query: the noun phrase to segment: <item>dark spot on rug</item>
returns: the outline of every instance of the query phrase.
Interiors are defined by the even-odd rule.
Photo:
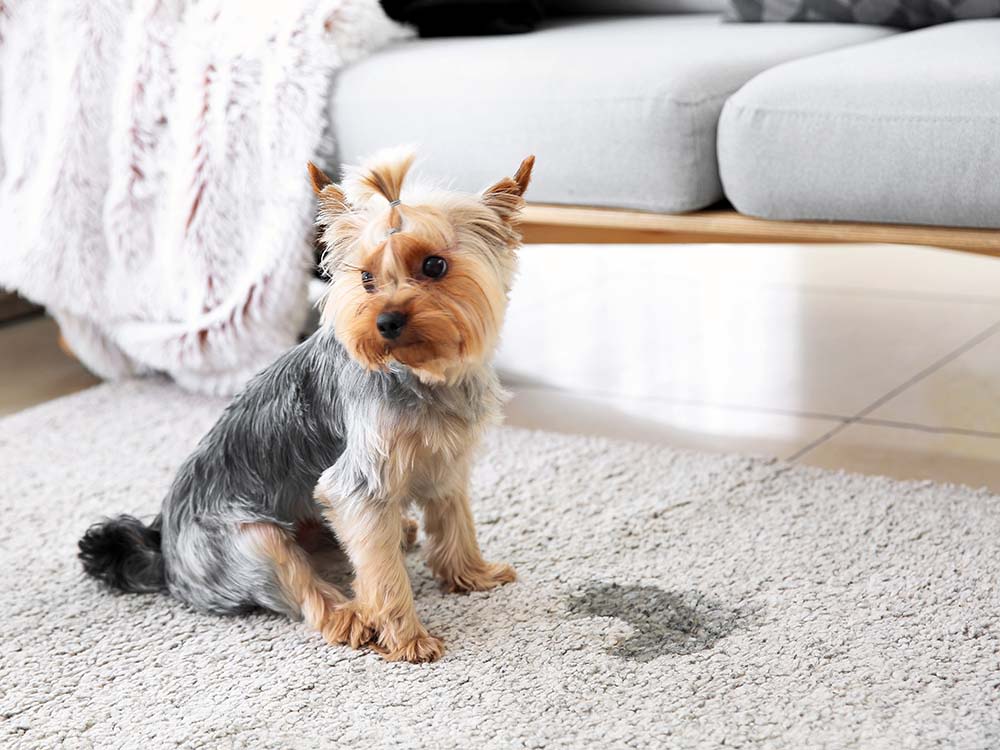
[[[594,581],[581,593],[571,595],[568,600],[568,609],[571,617],[613,617],[629,623],[634,633],[606,650],[611,656],[645,663],[665,654],[684,655],[712,648],[720,640],[740,628],[752,624],[760,609],[751,605],[733,607],[718,599],[697,591],[667,591],[654,586],[624,585]]]

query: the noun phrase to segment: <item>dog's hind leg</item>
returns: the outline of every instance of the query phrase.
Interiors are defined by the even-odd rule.
[[[271,573],[262,590],[255,593],[255,597],[260,605],[272,610],[284,612],[295,618],[301,617],[309,628],[322,632],[329,622],[335,610],[349,601],[337,588],[319,576],[312,564],[306,551],[298,544],[293,533],[273,523],[257,522],[240,525],[240,533],[249,544],[251,549],[265,561]],[[358,633],[356,637],[363,642],[372,636]]]

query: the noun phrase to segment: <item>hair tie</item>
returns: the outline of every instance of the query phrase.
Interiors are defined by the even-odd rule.
[[[387,232],[387,236],[392,235],[401,231],[402,230],[398,227],[390,227]]]
[[[398,199],[392,200],[388,203],[390,207],[395,207],[400,205],[401,203],[401,199],[396,198]]]

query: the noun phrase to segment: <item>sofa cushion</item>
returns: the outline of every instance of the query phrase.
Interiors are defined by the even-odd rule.
[[[527,35],[465,39],[408,40],[390,47],[341,72],[333,93],[332,120],[341,161],[351,163],[381,147],[399,143],[417,143],[428,171],[452,177],[456,187],[475,191],[514,169],[527,153],[539,157],[529,198],[533,201],[680,212],[704,207],[722,198],[716,158],[716,122],[724,100],[757,73],[784,61],[893,33],[878,27],[823,25],[750,25],[721,23],[716,15],[663,16],[561,19]]]
[[[720,121],[718,143],[720,167],[726,194],[740,212],[773,219],[821,219],[982,227],[1000,226],[1000,19],[947,24],[782,65],[757,76],[727,102]]]
[[[990,18],[1000,16],[1000,0],[922,0],[918,3],[911,0],[841,0],[832,2],[828,0],[731,0],[726,17],[732,20],[759,22],[781,21],[802,22],[824,21],[829,22],[875,24],[912,29],[963,19]]]

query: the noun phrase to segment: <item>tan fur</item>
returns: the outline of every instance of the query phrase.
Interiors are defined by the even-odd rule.
[[[360,167],[352,167],[347,170],[346,186],[352,205],[363,205],[376,196],[380,196],[390,202],[401,198],[403,183],[415,160],[415,153],[404,147],[382,150],[375,154]]]
[[[317,196],[318,210],[318,224],[322,226],[327,225],[337,217],[343,214],[347,207],[346,195],[341,188],[333,183],[328,176],[311,162],[307,165],[314,192]]]
[[[419,528],[419,524],[417,520],[403,515],[402,523],[403,543],[403,547],[405,551],[411,551],[416,545]]]
[[[533,156],[523,161],[514,177],[501,180],[479,195],[434,192],[408,194],[403,185],[414,158],[407,152],[391,152],[351,172],[343,190],[314,168],[309,169],[319,200],[319,222],[324,228],[324,266],[331,278],[322,316],[354,359],[371,370],[387,368],[393,361],[402,363],[427,384],[450,383],[486,366],[496,347],[516,264],[518,216],[531,175]],[[335,497],[335,480],[324,473],[314,493],[355,567],[354,599],[327,612],[322,630],[327,641],[359,647],[369,643],[390,659],[425,662],[441,657],[444,643],[428,633],[417,617],[402,550],[416,538],[416,528],[403,514],[414,501],[423,509],[428,539],[428,565],[450,591],[486,590],[516,579],[511,566],[485,562],[479,549],[468,499],[468,481],[473,449],[486,425],[499,419],[500,403],[489,403],[476,423],[444,414],[417,419],[373,413],[365,448],[380,457],[377,498]],[[387,342],[375,326],[380,312],[405,313],[407,322],[400,337]],[[427,279],[422,272],[424,260],[433,254],[447,261],[447,273],[439,279]],[[367,287],[362,272],[373,275]]]
[[[242,526],[242,532],[248,536],[257,550],[272,562],[278,578],[279,585],[288,601],[301,612],[304,621],[312,629],[322,631],[333,611],[347,602],[346,597],[316,573],[304,549],[300,547],[291,533],[276,525],[265,523],[249,523]]]
[[[346,503],[325,493],[322,478],[317,487],[316,498],[328,508],[327,518],[355,566],[354,599],[350,604],[331,613],[323,632],[328,641],[359,647],[368,643],[391,659],[414,661],[433,660],[443,654],[443,642],[428,633],[417,617],[402,551],[407,533],[416,534],[415,524],[410,527],[402,511],[413,500],[423,508],[429,546],[428,564],[450,592],[484,590],[515,580],[514,570],[508,565],[487,563],[480,554],[466,492],[473,448],[485,423],[470,424],[442,415],[432,422],[378,420],[372,449],[385,456],[381,481],[383,498],[376,503]]]
[[[504,178],[483,192],[483,201],[496,211],[507,221],[514,221],[524,204],[522,197],[529,184],[535,159],[532,155],[523,160],[513,178]]]
[[[349,605],[332,614],[323,629],[324,635],[331,642],[348,644],[355,648],[369,641],[390,660],[427,661],[439,658],[443,653],[443,642],[428,633],[417,617],[403,553],[404,538],[399,507],[391,503],[373,507],[367,505],[353,508],[353,512],[345,512],[341,506],[331,502],[327,517],[355,567],[354,598]]]
[[[328,176],[312,162],[308,162],[307,166],[314,192],[319,196],[325,187],[333,183],[332,179]]]
[[[467,466],[459,474],[460,478],[449,491],[442,494],[432,492],[419,500],[424,509],[424,524],[428,539],[427,550],[427,562],[435,576],[441,580],[447,590],[453,592],[484,591],[516,580],[516,575],[511,565],[489,563],[482,556],[476,537],[475,528],[467,493]]]
[[[400,161],[353,170],[347,195],[361,201],[361,209],[340,202],[345,193],[322,177],[312,179],[320,194],[320,217],[327,227],[323,238],[328,248],[324,263],[332,279],[322,316],[357,360],[371,369],[381,369],[394,359],[410,367],[427,383],[455,381],[470,367],[481,365],[494,351],[514,269],[513,251],[519,242],[516,225],[533,164],[531,156],[522,163],[515,177],[501,180],[478,197],[455,194],[429,194],[420,202],[388,206],[402,195],[402,183],[412,163],[412,155],[403,154]],[[380,337],[374,322],[380,312],[396,310],[410,318],[403,338],[390,343]],[[423,260],[432,254],[445,258],[449,269],[445,277],[436,281],[423,278],[420,271]],[[374,292],[366,290],[361,278],[362,271],[372,273]],[[372,208],[373,196],[385,197],[386,203]]]

